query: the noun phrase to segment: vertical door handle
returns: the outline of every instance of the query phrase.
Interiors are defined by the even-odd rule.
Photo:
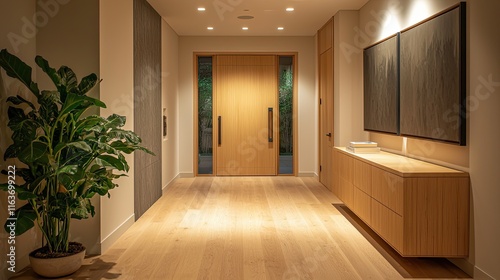
[[[331,137],[333,135],[331,133],[327,133],[326,135],[327,137]]]
[[[220,146],[222,142],[221,135],[221,126],[222,122],[221,120],[221,116],[218,116],[218,145]]]
[[[273,108],[268,108],[268,142],[273,142]]]

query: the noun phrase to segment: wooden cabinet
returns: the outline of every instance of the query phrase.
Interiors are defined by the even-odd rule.
[[[389,153],[382,152],[374,154],[355,154],[348,152],[343,148],[334,148],[334,193],[357,215],[389,244],[403,256],[422,257],[468,257],[469,231],[469,177],[468,173]]]
[[[318,31],[318,46],[319,54],[323,53],[329,49],[333,47],[333,18],[332,18],[319,30]]]

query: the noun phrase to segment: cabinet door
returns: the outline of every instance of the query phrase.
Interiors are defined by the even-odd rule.
[[[372,167],[372,197],[387,207],[401,216],[403,215],[403,178],[391,173],[376,167]]]
[[[333,43],[333,19],[330,19],[318,32],[318,41],[319,54],[321,54],[332,47]]]

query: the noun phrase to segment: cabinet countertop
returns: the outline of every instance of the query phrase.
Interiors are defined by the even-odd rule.
[[[354,153],[349,151],[344,147],[334,147],[337,149],[356,158],[402,177],[469,177],[468,173],[419,160],[395,154],[382,151],[377,153]]]

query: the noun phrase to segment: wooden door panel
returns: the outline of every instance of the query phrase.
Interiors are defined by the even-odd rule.
[[[220,128],[218,121],[216,129],[220,129],[217,134],[217,175],[277,175],[277,136],[278,132],[277,127],[278,110],[277,101],[278,80],[277,75],[277,64],[275,56],[217,56],[216,81],[217,117],[220,117]]]
[[[321,167],[320,176],[320,182],[324,184],[327,188],[332,189],[333,177],[332,149],[334,146],[333,141],[334,137],[333,132],[333,97],[334,99],[333,90],[333,49],[330,49],[320,55],[319,80],[319,87],[321,101],[320,106],[320,163]]]

